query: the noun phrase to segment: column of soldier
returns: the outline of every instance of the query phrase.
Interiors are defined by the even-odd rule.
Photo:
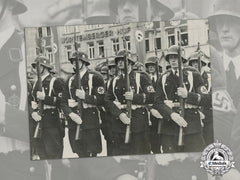
[[[114,60],[111,61],[98,72],[87,68],[90,64],[87,54],[80,52],[74,52],[72,56],[69,60],[73,66],[67,69],[63,64],[62,71],[68,74],[68,78],[60,78],[53,74],[49,59],[43,56],[38,56],[32,64],[32,67],[38,71],[38,80],[34,81],[29,89],[29,93],[30,131],[33,155],[37,155],[42,159],[49,159],[62,158],[63,150],[63,141],[66,123],[68,127],[69,141],[73,152],[80,157],[93,157],[102,152],[101,131],[106,141],[107,147],[107,155],[127,155],[157,153],[182,152],[193,152],[202,151],[205,146],[213,141],[212,129],[211,96],[210,69],[207,64],[200,56],[199,52],[194,52],[188,59],[178,51],[179,47],[175,45],[169,48],[165,58],[169,64],[166,71],[162,73],[162,69],[158,64],[159,59],[155,56],[148,58],[145,62],[146,71],[143,70],[143,65],[135,61],[131,52],[124,50],[120,50],[117,54]],[[179,57],[181,54],[183,82],[184,86],[180,87],[179,76]],[[179,147],[179,132],[182,127],[183,133],[182,140],[184,145]],[[184,107],[181,108],[179,101],[181,97],[184,101]],[[184,116],[180,115],[184,108]],[[128,141],[127,135],[131,139]]]

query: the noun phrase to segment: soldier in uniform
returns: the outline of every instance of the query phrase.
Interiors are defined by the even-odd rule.
[[[193,151],[191,152],[202,151],[205,146],[205,144],[202,133],[202,127],[200,119],[199,106],[204,106],[211,105],[211,98],[207,95],[207,91],[204,85],[203,80],[199,73],[197,73],[183,69],[183,76],[184,88],[179,87],[178,62],[178,46],[174,45],[169,48],[166,56],[166,60],[170,63],[172,69],[163,74],[157,83],[155,99],[154,107],[162,114],[164,118],[162,126],[162,147],[164,153],[181,151],[186,152]],[[184,148],[179,150],[178,145],[179,126],[183,128]],[[181,118],[179,108],[180,106],[179,101],[179,97],[182,97],[185,101],[185,108],[184,106],[185,116]],[[183,55],[181,58],[184,59]]]
[[[216,70],[212,73],[213,95],[214,124],[214,136],[222,141],[221,142],[229,146],[233,152],[234,157],[236,162],[239,162],[240,158],[240,151],[239,145],[240,140],[239,136],[240,132],[239,124],[240,104],[240,94],[239,87],[240,83],[239,72],[240,74],[239,62],[240,36],[239,32],[240,24],[240,0],[232,0],[228,1],[220,0],[215,0],[213,6],[213,14],[209,17],[210,27],[210,31],[215,32],[217,36],[217,44],[213,44],[215,48],[219,45],[222,52],[212,51],[210,56],[215,55],[213,60],[211,56],[212,68],[212,69]],[[239,179],[240,176],[239,173],[232,174],[233,170],[223,176],[223,179],[228,177],[232,179]],[[238,167],[238,171],[240,170]]]
[[[200,72],[204,82],[204,84],[209,94],[210,92],[211,94],[211,81],[210,68],[206,65],[208,64],[201,56],[200,59],[200,63],[199,60],[199,56],[202,55],[197,52],[193,52],[190,56],[188,61],[189,65],[193,67],[198,71],[201,69],[201,72]],[[202,111],[205,117],[202,122],[203,124],[203,133],[204,139],[207,145],[213,142],[213,120],[212,107],[204,108],[203,106]],[[201,65],[199,64],[201,63]],[[200,65],[200,68],[199,66]]]
[[[28,122],[28,113],[26,112],[27,106],[27,84],[25,72],[25,63],[23,45],[23,38],[20,33],[17,22],[14,20],[19,16],[18,15],[26,12],[27,8],[21,0],[0,0],[0,57],[1,61],[0,72],[0,105],[1,103],[0,112],[0,162],[0,169],[1,179],[40,179],[38,180],[45,179],[45,170],[42,162],[38,163],[30,161],[29,156],[30,155],[29,148],[29,134],[27,126]]]
[[[160,0],[149,0],[151,1],[143,0],[113,0],[109,2],[109,4],[111,12],[114,12],[113,17],[115,15],[118,22],[134,22],[152,20],[158,21],[161,20],[169,20],[174,16],[174,12],[169,8],[169,5],[167,1],[163,0],[159,1]]]
[[[120,50],[115,58],[115,62],[117,66],[119,71],[118,76],[112,79],[107,93],[105,98],[106,104],[106,108],[110,111],[113,116],[112,122],[113,140],[114,142],[113,155],[136,154],[145,154],[150,152],[149,133],[148,114],[145,105],[153,103],[153,96],[154,90],[149,79],[147,75],[142,73],[135,73],[132,69],[135,62],[130,52],[125,50]],[[126,55],[129,67],[128,71],[129,75],[130,85],[131,91],[126,91],[126,78],[124,73],[124,56]],[[131,130],[130,143],[124,143],[126,126],[130,124]],[[126,110],[126,103],[128,100],[132,102],[132,114],[131,119],[127,117]]]
[[[158,121],[162,121],[162,117],[160,113],[155,109],[151,106],[149,106],[149,110],[151,114],[150,117],[151,123],[150,128],[150,132],[151,138],[150,136],[151,144],[151,149],[153,153],[161,153],[160,147],[161,147],[160,133],[159,135],[158,132],[158,123],[161,123]],[[156,89],[157,79],[158,81],[159,76],[158,72],[156,68],[158,68],[157,65],[158,58],[155,56],[153,56],[148,58],[145,64],[146,70],[150,77],[154,89]]]
[[[102,146],[100,134],[100,126],[101,122],[100,117],[100,113],[97,106],[103,106],[105,88],[104,90],[104,81],[101,75],[94,71],[89,70],[87,66],[90,65],[88,57],[85,53],[81,52],[75,52],[69,60],[73,64],[76,72],[76,57],[79,61],[79,70],[82,88],[81,90],[77,88],[76,74],[70,77],[70,78],[67,82],[67,87],[64,92],[63,97],[62,109],[64,113],[68,118],[69,130],[69,136],[70,144],[72,148],[73,152],[77,153],[79,157],[91,157],[95,156],[102,151]],[[75,139],[76,129],[77,125],[81,125],[82,131],[82,138],[76,141]],[[79,97],[83,103],[82,116],[77,115],[79,110],[77,101]]]
[[[59,115],[59,111],[64,85],[63,80],[53,77],[50,71],[54,68],[50,65],[50,60],[42,55],[38,55],[38,56],[32,64],[32,68],[36,69],[37,62],[41,63],[40,64],[40,75],[42,79],[42,91],[39,91],[38,86],[38,81],[34,82],[32,93],[32,103],[31,101],[33,111],[31,116],[36,122],[40,122],[42,125],[42,134],[40,138],[35,140],[35,147],[40,159],[49,159],[62,158],[63,148],[63,134],[61,126],[62,126]],[[38,102],[40,99],[43,103],[43,113],[42,115],[38,113]]]

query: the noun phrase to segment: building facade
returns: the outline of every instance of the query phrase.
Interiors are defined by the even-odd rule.
[[[136,59],[141,62],[144,63],[147,58],[156,54],[161,60],[160,64],[165,65],[164,54],[166,54],[168,48],[172,45],[179,44],[179,34],[181,34],[181,44],[184,50],[185,56],[189,57],[191,53],[197,49],[198,43],[200,43],[201,50],[209,57],[210,54],[209,49],[208,20],[184,20],[177,22],[151,22],[139,23],[117,24],[95,25],[69,26],[59,26],[54,34],[50,27],[36,28],[31,28],[26,30],[26,43],[28,62],[29,65],[32,59],[39,52],[37,47],[40,42],[33,38],[34,35],[39,38],[45,39],[45,44],[42,45],[48,47],[45,54],[51,59],[52,64],[57,65],[67,61],[75,49],[75,43],[76,41],[78,50],[87,53],[91,63],[91,68],[95,67],[98,64],[114,58],[119,50],[124,48],[131,51]],[[56,60],[56,53],[58,58]]]

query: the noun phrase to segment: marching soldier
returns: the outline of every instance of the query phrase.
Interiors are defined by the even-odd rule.
[[[32,99],[31,106],[33,111],[31,115],[32,119],[37,123],[41,123],[42,127],[41,133],[41,137],[34,140],[36,151],[40,158],[41,159],[51,159],[62,158],[63,148],[63,134],[61,126],[62,126],[59,116],[59,111],[62,95],[64,84],[62,80],[51,75],[52,66],[50,64],[50,60],[43,56],[39,55],[32,64],[32,68],[36,69],[37,63],[40,63],[40,74],[42,81],[42,91],[39,91],[38,80],[34,83],[32,93]],[[39,100],[43,102],[43,113],[39,114],[39,106],[38,102]]]
[[[115,62],[118,68],[118,76],[113,79],[112,80],[105,98],[106,104],[106,108],[110,111],[113,116],[112,122],[113,140],[114,142],[113,155],[140,154],[145,154],[150,152],[149,136],[149,129],[148,114],[145,105],[153,103],[153,96],[154,90],[149,79],[147,75],[142,73],[135,73],[132,69],[135,61],[129,51],[122,50],[118,52],[118,53],[115,59]],[[126,91],[126,78],[123,72],[125,67],[124,63],[125,55],[129,67],[127,70],[129,77],[131,91]],[[133,117],[129,118],[126,113],[126,102],[131,100],[132,104],[131,108],[132,110],[132,116]],[[130,143],[125,143],[125,134],[127,125],[130,125],[131,129]]]
[[[193,67],[198,71],[201,69],[201,72],[200,72],[203,79],[204,84],[209,94],[210,92],[211,94],[211,81],[210,68],[206,65],[208,64],[205,60],[200,57],[200,60],[201,62],[199,62],[199,58],[200,54],[198,52],[194,52],[190,55],[189,60],[189,65]],[[213,120],[212,107],[204,108],[203,106],[202,111],[205,117],[203,120],[203,136],[205,141],[207,145],[213,142]],[[201,67],[199,67],[200,63],[201,63]]]
[[[81,52],[75,52],[69,60],[74,65],[75,72],[79,71],[76,68],[76,60],[80,61],[79,62],[79,69],[80,79],[82,87],[81,89],[77,89],[77,84],[76,73],[67,81],[67,86],[68,86],[64,92],[63,97],[62,109],[69,120],[68,122],[69,126],[69,139],[73,152],[77,153],[79,157],[91,157],[95,156],[102,151],[102,147],[100,133],[100,126],[101,122],[100,117],[100,113],[97,106],[103,106],[104,94],[104,81],[101,75],[94,71],[89,70],[87,66],[90,65],[88,57],[85,53]],[[82,138],[79,140],[75,140],[76,131],[77,125],[81,125],[82,130],[81,133]],[[80,117],[78,113],[78,97],[82,102],[82,116]]]
[[[166,56],[166,60],[171,64],[171,70],[165,72],[158,81],[157,83],[154,107],[162,114],[164,118],[162,126],[162,147],[164,153],[173,152],[179,151],[178,145],[179,127],[183,127],[183,134],[184,148],[180,150],[186,152],[193,151],[191,152],[200,151],[205,147],[205,144],[202,133],[202,127],[201,123],[200,118],[199,106],[211,106],[211,98],[208,96],[206,88],[204,85],[203,80],[199,73],[197,73],[183,69],[183,77],[184,87],[179,87],[180,81],[179,83],[178,60],[178,46],[174,45],[169,48]],[[185,106],[184,108],[185,114],[184,118],[180,116],[180,109],[179,96],[185,100]],[[181,58],[183,62],[184,58],[183,54]]]
[[[151,145],[151,149],[153,153],[161,153],[160,149],[161,145],[160,135],[158,133],[158,124],[160,120],[161,122],[162,117],[160,113],[155,109],[153,107],[149,106],[149,110],[151,114],[150,116],[151,124],[150,129],[151,133],[150,131],[151,138],[150,136]],[[150,77],[154,89],[156,88],[156,84],[159,76],[156,68],[158,68],[157,65],[158,58],[155,56],[153,56],[148,58],[145,64],[146,70]]]

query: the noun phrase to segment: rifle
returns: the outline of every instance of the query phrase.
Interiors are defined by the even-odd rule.
[[[79,69],[79,61],[77,56],[75,57],[76,69],[76,75],[77,85],[77,89],[81,89],[81,83]],[[75,138],[75,140],[81,140],[82,138],[82,129],[80,124],[77,124]],[[77,98],[78,104],[78,108],[77,106],[78,111],[77,112],[80,117],[82,117],[82,108],[83,110],[82,102],[80,98]],[[76,27],[74,27],[74,44],[75,52],[77,52],[78,51],[76,39]]]
[[[42,91],[42,82],[40,68],[40,64],[41,66],[39,59],[36,64],[37,74],[37,82],[39,82],[35,85],[37,85],[37,91]],[[36,125],[36,128],[35,129],[33,138],[41,138],[41,136],[42,122],[40,121],[38,121]],[[39,114],[42,118],[43,112],[43,104],[42,100],[38,100],[38,106]]]
[[[162,120],[163,119],[159,119],[158,122],[157,134],[161,134]],[[158,65],[159,61],[158,63],[158,58],[157,57],[156,65],[157,81],[159,77],[159,63]],[[157,49],[155,46],[155,52],[156,58],[157,56]]]
[[[184,87],[183,78],[182,56],[181,40],[181,36],[179,30],[178,32],[179,40],[180,44],[179,42],[178,55],[178,63],[179,77],[180,87]],[[178,146],[183,146],[183,127],[180,127],[179,129]],[[184,105],[185,107],[184,103],[185,103],[183,98],[181,97],[179,97],[180,107],[180,111],[181,109],[180,114],[183,118],[184,116]]]
[[[127,55],[125,52],[124,57],[124,63],[125,67],[124,71],[126,79],[126,91],[130,91],[130,80],[128,72],[128,64]],[[130,124],[126,126],[125,141],[126,144],[130,142],[130,135],[131,133],[130,128]],[[127,100],[127,114],[128,118],[132,119],[131,118],[132,108],[131,110],[132,102],[129,100]],[[123,33],[123,39],[124,49],[126,49],[126,43],[125,38]]]
[[[201,73],[201,68],[202,70],[201,61],[201,56],[200,58],[201,52],[200,48],[200,44],[198,41],[197,53],[198,51],[198,68],[200,75]]]

